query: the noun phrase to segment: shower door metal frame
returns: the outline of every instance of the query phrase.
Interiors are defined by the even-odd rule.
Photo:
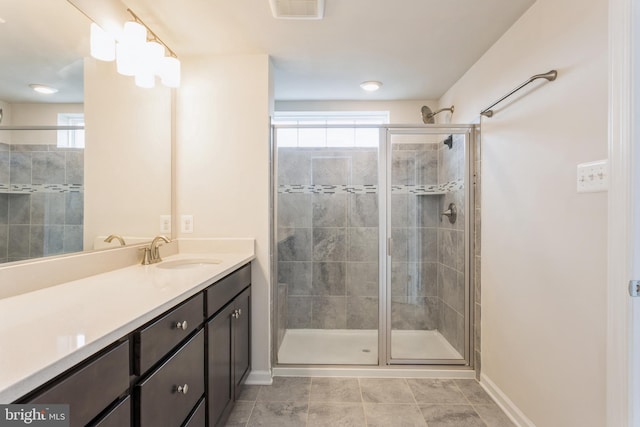
[[[432,365],[469,367],[473,368],[473,340],[472,327],[474,320],[474,299],[472,281],[474,266],[473,246],[475,201],[473,188],[475,183],[473,168],[475,160],[475,140],[479,128],[475,125],[441,125],[437,124],[417,125],[392,125],[271,125],[270,170],[270,248],[271,278],[271,359],[273,367],[301,367],[308,366],[334,368],[351,368],[355,366],[387,368],[392,367],[398,368],[422,365]],[[277,173],[278,169],[277,140],[277,132],[278,128],[379,128],[378,163],[379,237],[379,286],[378,365],[290,364],[278,364],[278,317],[280,308],[278,304],[277,214]],[[396,133],[431,134],[465,134],[465,232],[465,349],[464,360],[438,359],[421,360],[411,359],[391,359],[391,260],[388,253],[388,245],[391,232],[390,221],[390,201],[391,177],[390,168],[387,162],[391,160],[391,135]]]
[[[384,272],[381,267],[381,287],[379,309],[380,307],[380,325],[386,325],[384,329],[380,328],[380,338],[379,365],[459,365],[473,367],[473,337],[472,328],[474,317],[474,302],[472,274],[475,270],[473,252],[474,220],[475,202],[473,189],[475,182],[473,170],[475,158],[475,136],[478,128],[473,125],[425,125],[423,126],[387,126],[384,142],[384,161],[385,185],[384,192],[379,191],[386,198],[383,202],[385,208],[384,221],[384,232],[380,232],[381,252],[380,264],[384,266]],[[392,344],[392,328],[391,309],[392,305],[391,284],[392,247],[391,230],[391,199],[392,135],[435,135],[458,134],[465,135],[465,145],[464,192],[465,202],[464,211],[465,229],[464,233],[465,251],[464,257],[465,263],[465,287],[464,352],[463,359],[459,360],[451,359],[408,359],[392,358],[391,348]]]

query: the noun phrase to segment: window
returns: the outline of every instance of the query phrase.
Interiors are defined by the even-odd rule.
[[[293,127],[276,128],[276,135],[278,147],[305,147],[309,148],[324,147],[377,147],[379,143],[379,126],[389,122],[389,112],[358,112],[349,111],[345,112],[276,112],[272,121],[273,125],[289,125]],[[297,127],[301,125],[317,125],[317,128]],[[357,127],[357,125],[371,125],[374,127]],[[341,125],[341,127],[331,127],[331,125]]]
[[[61,148],[85,148],[85,134],[84,129],[75,129],[73,130],[58,130],[57,139],[57,146]],[[80,126],[84,127],[84,113],[58,113],[58,126]]]

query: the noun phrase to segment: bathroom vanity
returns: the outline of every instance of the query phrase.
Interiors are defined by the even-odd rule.
[[[42,347],[35,342],[0,356],[1,362],[13,362],[17,369],[12,375],[4,367],[0,373],[0,403],[70,404],[71,426],[214,426],[224,423],[250,370],[251,264],[252,254],[213,254],[205,259],[216,259],[216,263],[189,264],[189,255],[179,255],[165,261],[170,269],[160,266],[133,266],[31,293],[0,300],[0,309],[19,310],[19,305],[28,304],[43,308],[38,319],[25,321],[27,329],[41,323],[43,330],[58,329],[58,333],[41,334]],[[70,312],[56,323],[53,319],[65,307],[46,310],[42,304],[53,295],[56,289],[62,305],[73,305],[76,312]],[[10,328],[0,328],[0,339],[11,339]],[[74,292],[83,294],[67,302],[63,297]],[[122,298],[121,291],[132,295]]]

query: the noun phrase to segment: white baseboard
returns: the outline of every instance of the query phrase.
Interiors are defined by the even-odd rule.
[[[245,383],[245,384],[250,385],[271,385],[273,381],[272,379],[272,375],[270,370],[260,371],[252,370],[249,374]]]
[[[536,427],[534,423],[514,404],[500,388],[483,373],[481,375],[480,384],[485,390],[501,408],[510,419],[519,427]]]

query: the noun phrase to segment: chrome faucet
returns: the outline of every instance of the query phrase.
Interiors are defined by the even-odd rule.
[[[148,247],[143,248],[144,252],[142,262],[143,265],[146,265],[158,263],[162,261],[159,250],[159,246],[161,245],[161,241],[164,241],[166,243],[170,243],[170,239],[162,235],[159,235],[154,238]]]
[[[103,240],[105,241],[104,242],[110,243],[115,239],[117,239],[119,241],[120,245],[124,246],[126,245],[125,241],[120,235],[112,234]]]

